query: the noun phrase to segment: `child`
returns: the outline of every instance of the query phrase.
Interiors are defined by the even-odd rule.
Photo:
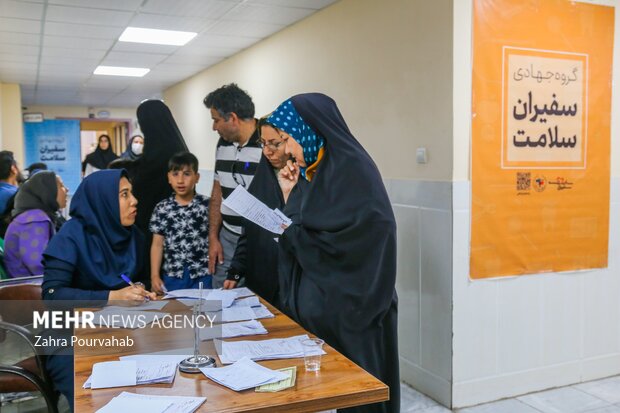
[[[153,234],[151,250],[151,277],[152,291],[159,293],[178,289],[197,288],[202,280],[204,288],[212,288],[212,276],[208,274],[208,209],[209,199],[195,192],[195,187],[200,178],[197,158],[189,152],[181,152],[172,156],[168,164],[168,181],[174,191],[172,195],[157,204],[150,219],[149,229]],[[159,273],[163,267],[163,277]]]

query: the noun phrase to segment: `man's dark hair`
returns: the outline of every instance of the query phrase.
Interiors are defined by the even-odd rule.
[[[189,152],[180,152],[173,155],[170,159],[168,163],[168,172],[178,171],[182,170],[185,166],[189,166],[195,173],[198,173],[199,162],[195,155]]]
[[[11,167],[17,163],[14,159],[13,152],[9,151],[0,151],[0,180],[5,180],[9,178],[11,174]]]
[[[46,164],[41,162],[37,162],[30,165],[26,168],[25,168],[29,173],[29,177],[35,171],[47,170],[48,169]]]
[[[252,99],[247,92],[238,87],[234,82],[223,86],[211,92],[205,97],[203,102],[208,109],[215,108],[218,112],[225,120],[229,119],[231,113],[235,113],[239,118],[244,120],[253,119],[255,114],[255,108]]]

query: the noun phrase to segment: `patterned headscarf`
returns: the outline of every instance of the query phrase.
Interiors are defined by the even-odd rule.
[[[319,151],[325,144],[324,138],[317,134],[303,119],[292,104],[291,99],[284,102],[267,118],[267,122],[290,135],[294,140],[302,146],[305,163],[309,166],[317,161]],[[306,177],[305,172],[306,168],[301,168],[301,173],[304,178]]]

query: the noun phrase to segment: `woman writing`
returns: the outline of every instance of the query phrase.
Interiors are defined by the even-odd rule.
[[[51,171],[39,171],[33,175],[21,186],[16,195],[14,208],[12,212],[13,218],[7,229],[5,237],[5,253],[4,260],[7,270],[12,277],[23,277],[43,274],[42,254],[51,238],[64,221],[58,214],[58,210],[66,207],[67,189],[64,185],[61,178]]]
[[[137,199],[132,194],[132,186],[127,178],[124,170],[107,170],[93,173],[83,180],[72,199],[70,211],[71,218],[52,239],[44,253],[44,278],[41,291],[45,300],[71,300],[90,301],[95,305],[114,300],[127,300],[133,303],[141,303],[145,298],[156,299],[156,295],[136,286],[128,286],[119,275],[124,274],[135,280],[142,270],[145,262],[143,237],[135,225]],[[67,360],[67,356],[52,356],[48,357],[46,367],[57,389],[66,396],[69,402],[73,404],[73,366],[72,359]]]
[[[350,132],[334,101],[326,95],[314,93],[295,96],[281,104],[266,120],[285,141],[287,154],[293,158],[280,172],[278,178],[286,205],[284,212],[294,221],[281,235],[279,265],[281,309],[307,329],[321,338],[389,386],[391,401],[350,409],[357,412],[398,412],[400,400],[397,337],[397,298],[395,290],[396,264],[396,227],[392,209],[379,172],[372,159]],[[273,128],[262,127],[262,137],[268,138]]]

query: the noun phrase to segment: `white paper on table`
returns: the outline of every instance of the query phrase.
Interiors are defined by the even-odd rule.
[[[238,287],[240,288],[235,288],[230,291],[234,291],[237,295],[238,298],[251,296],[255,296],[255,294],[253,291],[246,287]]]
[[[273,313],[271,313],[267,307],[261,304],[260,306],[256,307],[251,307],[255,314],[255,319],[269,318],[273,318],[275,317]]]
[[[167,403],[156,400],[144,400],[136,398],[126,398],[118,396],[114,398],[104,406],[96,411],[96,413],[107,413],[130,412],[138,412],[140,411],[152,413],[164,413],[173,403]]]
[[[172,362],[150,361],[141,361],[137,363],[136,380],[138,384],[165,383],[172,383],[175,377],[178,363]]]
[[[254,362],[247,357],[239,360],[230,366],[217,368],[200,368],[204,375],[212,380],[233,390],[240,391],[266,384],[274,383],[288,378],[285,373],[269,369]]]
[[[282,225],[290,225],[292,221],[279,211],[273,210],[248,192],[243,186],[238,185],[235,189],[221,204],[231,209],[252,222],[266,229],[271,232],[282,235],[283,231]]]
[[[228,364],[233,363],[245,357],[255,360],[298,358],[304,356],[301,340],[309,338],[306,334],[287,338],[270,339],[266,340],[241,341],[229,342],[218,340],[214,340],[216,350],[221,348],[221,354],[219,354],[220,361],[224,364]],[[315,353],[317,354],[327,354],[322,350]]]
[[[200,290],[196,289],[178,289],[180,290],[169,291],[164,298],[186,298],[201,299],[211,301],[222,301],[222,308],[226,308],[231,306],[233,302],[237,297],[237,293],[232,290],[212,289],[205,289],[202,293],[202,298],[200,295]]]
[[[155,318],[161,319],[167,314],[160,312],[145,311],[127,310],[122,307],[117,307],[113,309],[104,308],[103,310],[94,313],[93,324],[108,328],[125,328],[134,329],[144,327],[153,322]]]
[[[191,413],[197,410],[207,399],[206,397],[167,396],[150,395],[138,394],[126,392],[123,392],[115,398],[138,400],[143,402],[150,401],[155,401],[160,404],[168,404],[169,406],[165,411],[165,413]],[[144,409],[133,410],[134,411],[153,413],[151,411]],[[119,410],[116,412],[124,411],[128,412],[132,410],[123,410]]]
[[[169,303],[166,301],[156,300],[158,301],[147,301],[139,305],[135,306],[106,306],[105,309],[107,311],[116,311],[114,310],[123,311],[141,311],[156,310],[160,310]]]
[[[245,321],[221,324],[220,328],[215,329],[209,328],[200,329],[200,337],[201,341],[219,338],[229,338],[252,335],[268,334],[268,332],[264,327],[260,321],[254,320],[248,320],[250,321]]]
[[[176,365],[185,359],[192,356],[191,354],[158,354],[153,353],[149,354],[143,354],[124,356],[119,357],[120,360],[134,360],[139,363],[148,363],[152,362],[165,363],[174,363]]]
[[[231,308],[240,307],[257,307],[261,305],[260,302],[259,298],[256,296],[249,296],[251,297],[247,297],[235,300],[232,305]]]
[[[136,386],[137,368],[137,362],[130,360],[126,361],[115,361],[95,363],[93,366],[91,377],[86,381],[91,383],[90,387],[94,389],[103,388],[129,386]]]

